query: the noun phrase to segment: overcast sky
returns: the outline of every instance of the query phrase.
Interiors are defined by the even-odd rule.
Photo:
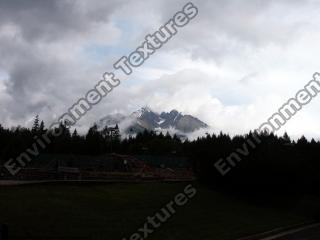
[[[198,15],[164,46],[153,55],[129,77],[124,79],[118,87],[78,123],[78,128],[84,129],[107,114],[114,113],[128,113],[147,105],[156,111],[166,111],[176,109],[186,114],[192,114],[208,124],[216,131],[222,131],[232,133],[242,133],[257,127],[268,118],[312,78],[312,74],[320,69],[320,1],[294,0],[280,1],[200,0],[192,2],[200,9]],[[112,64],[123,55],[127,55],[142,43],[146,35],[154,32],[184,6],[188,1],[170,0],[121,1],[117,0],[49,0],[0,0],[0,122],[6,126],[20,125],[29,127],[36,113],[48,124],[63,113],[99,81],[105,71],[112,71]],[[320,95],[289,121],[283,129],[296,136],[301,135],[320,137]]]

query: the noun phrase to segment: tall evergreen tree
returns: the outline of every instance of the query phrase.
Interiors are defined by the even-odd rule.
[[[35,133],[39,131],[39,126],[40,128],[39,123],[39,115],[36,115],[35,119],[34,120],[32,128],[32,132]]]
[[[42,121],[40,122],[39,131],[40,133],[44,133],[45,131],[45,126],[44,121]]]

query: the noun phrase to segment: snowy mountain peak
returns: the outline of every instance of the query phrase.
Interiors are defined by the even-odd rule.
[[[132,113],[131,112],[131,116],[139,118],[144,114],[150,112],[154,112],[147,106],[140,108],[139,110],[135,111]]]
[[[146,106],[144,107],[142,107],[141,110],[145,112],[153,112],[153,111],[150,107]]]
[[[169,112],[163,112],[160,114],[153,111],[150,107],[146,106],[132,113],[128,117],[120,114],[114,115],[109,115],[103,118],[98,122],[98,126],[103,127],[112,123],[112,125],[118,124],[120,128],[121,132],[128,133],[135,133],[140,132],[145,130],[156,131],[165,131],[169,129],[182,134],[185,133],[189,133],[195,131],[199,129],[208,127],[209,126],[198,119],[190,115],[184,115],[176,110],[172,110]]]

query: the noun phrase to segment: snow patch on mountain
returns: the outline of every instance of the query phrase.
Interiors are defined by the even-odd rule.
[[[203,122],[195,117],[188,115],[184,115],[176,110],[173,110],[169,112],[163,112],[159,114],[148,107],[144,107],[126,116],[120,113],[108,115],[101,119],[96,123],[99,129],[102,129],[107,126],[113,126],[118,124],[121,133],[127,135],[134,135],[139,132],[146,130],[160,132],[164,133],[168,132],[173,135],[174,134],[181,136],[188,134],[193,133],[199,130],[203,130],[208,128],[208,125]]]

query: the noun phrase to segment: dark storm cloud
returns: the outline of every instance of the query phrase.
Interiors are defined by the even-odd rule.
[[[21,30],[24,38],[29,41],[37,40],[54,41],[67,37],[73,34],[78,34],[85,31],[92,26],[93,23],[107,21],[115,8],[122,4],[122,1],[81,1],[39,0],[0,0],[0,25],[12,23],[18,26]]]
[[[78,73],[83,69],[75,70],[76,66],[82,67],[77,62],[76,56],[72,56],[72,59],[65,59],[63,55],[63,49],[72,46],[73,40],[77,46],[77,40],[83,41],[90,32],[94,32],[96,25],[102,23],[108,24],[109,19],[114,10],[121,5],[124,1],[68,1],[52,0],[48,1],[38,0],[14,0],[10,1],[0,0],[0,68],[8,77],[4,83],[6,93],[11,97],[7,99],[6,105],[10,105],[10,112],[0,114],[8,116],[16,120],[30,118],[30,116],[46,111],[52,106],[57,105],[62,102],[68,103],[71,99],[75,99],[78,93],[71,91]],[[55,52],[56,49],[61,52]]]

